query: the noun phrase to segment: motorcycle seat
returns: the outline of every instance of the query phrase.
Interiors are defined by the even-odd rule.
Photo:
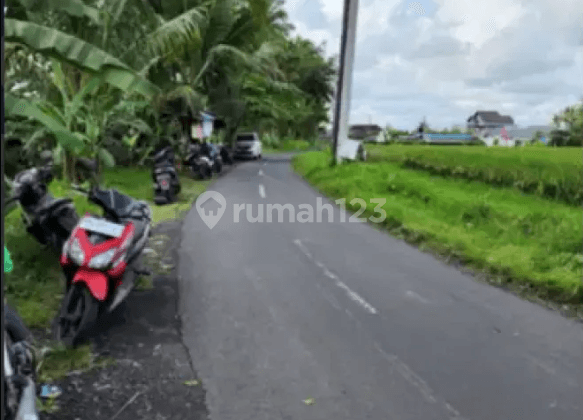
[[[168,165],[166,166],[156,167],[154,171],[156,174],[167,173],[176,173],[174,166]]]
[[[121,193],[115,189],[109,189],[105,190],[94,190],[91,195],[91,200],[104,209],[105,213],[120,221],[123,220],[140,221],[142,220],[148,224],[151,220],[151,211],[147,203],[143,201],[139,201]]]
[[[72,199],[68,198],[56,198],[51,195],[47,193],[40,199],[36,207],[35,212],[40,215],[41,214],[47,214],[52,212],[62,205],[68,204],[72,203]]]

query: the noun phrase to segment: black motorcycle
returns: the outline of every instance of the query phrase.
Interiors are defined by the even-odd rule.
[[[154,183],[154,202],[159,205],[164,204],[168,204],[174,202],[181,189],[179,178],[175,168],[175,161],[173,147],[168,146],[157,152],[154,156],[154,166],[152,174],[152,178]]]
[[[224,164],[231,165],[233,165],[234,162],[232,154],[230,149],[223,145],[219,146],[220,155]]]
[[[184,162],[190,169],[190,171],[193,176],[203,180],[206,179],[211,178],[213,173],[213,167],[212,162],[208,156],[202,153],[201,145],[192,142],[189,146],[186,158]]]
[[[45,155],[43,159],[45,163],[42,167],[29,169],[22,171],[15,176],[12,186],[12,194],[7,203],[16,201],[22,209],[22,219],[28,233],[35,237],[37,241],[52,248],[59,253],[62,249],[63,245],[68,238],[79,219],[71,199],[67,198],[54,198],[48,190],[48,185],[52,180],[52,157]]]
[[[206,143],[206,154],[209,158],[211,160],[213,172],[217,173],[217,174],[221,173],[223,165],[223,161],[221,157],[219,148],[216,144]]]
[[[16,312],[7,305],[4,305],[5,325],[4,324],[3,364],[2,377],[4,385],[3,420],[19,420],[23,419],[40,420],[36,406],[35,364],[34,353],[30,344],[32,336]]]

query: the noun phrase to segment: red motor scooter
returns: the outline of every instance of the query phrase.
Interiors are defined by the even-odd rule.
[[[85,193],[90,201],[103,209],[103,216],[99,217],[88,214],[81,218],[63,248],[60,262],[66,278],[66,292],[56,327],[56,337],[67,346],[76,346],[104,312],[110,312],[122,302],[134,287],[139,275],[150,275],[148,271],[139,268],[138,260],[150,236],[151,220],[151,210],[146,202],[135,200],[114,189],[103,190],[94,186],[88,191],[75,187],[75,190]]]

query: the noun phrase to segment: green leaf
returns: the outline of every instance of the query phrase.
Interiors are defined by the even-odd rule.
[[[113,11],[112,16],[113,14],[112,24],[114,24],[118,22],[122,14],[127,2],[127,0],[116,0],[116,2],[117,8]]]
[[[98,154],[100,161],[106,166],[111,168],[115,166],[115,159],[112,154],[105,149],[101,148],[100,147]]]
[[[104,81],[126,92],[135,92],[147,97],[152,97],[160,93],[160,89],[149,81],[141,77],[124,63],[101,49],[78,38],[52,28],[25,21],[7,18],[5,22],[5,41],[22,44],[38,52],[68,63],[76,67],[91,73],[100,75]]]
[[[76,115],[80,108],[84,106],[84,100],[86,95],[90,94],[98,88],[103,82],[103,78],[99,76],[96,76],[87,81],[87,82],[71,100],[70,105],[69,111],[71,115]]]
[[[122,140],[124,144],[130,148],[132,148],[134,147],[139,136],[140,135],[135,135],[133,136],[124,136]]]
[[[67,93],[66,78],[62,69],[61,63],[57,60],[53,58],[51,61],[52,62],[53,78],[53,84],[57,87],[61,94],[64,102],[69,102],[69,91]]]
[[[48,12],[56,10],[62,11],[71,16],[78,17],[87,17],[97,24],[101,24],[101,20],[99,10],[93,7],[88,6],[81,0],[18,0],[25,8],[28,11],[36,13]]]
[[[5,93],[5,112],[6,116],[17,116],[31,118],[42,124],[54,134],[61,146],[69,150],[78,151],[83,147],[83,142],[56,119],[44,112],[33,103],[26,100],[18,98],[9,93]]]
[[[199,38],[200,27],[207,22],[201,8],[195,7],[175,17],[171,20],[164,22],[153,32],[148,36],[148,42],[154,52],[165,56],[173,53],[183,48]]]

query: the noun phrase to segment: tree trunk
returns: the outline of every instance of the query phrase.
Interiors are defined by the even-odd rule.
[[[63,171],[64,179],[70,182],[75,182],[75,156],[69,151],[64,151],[63,167]]]

